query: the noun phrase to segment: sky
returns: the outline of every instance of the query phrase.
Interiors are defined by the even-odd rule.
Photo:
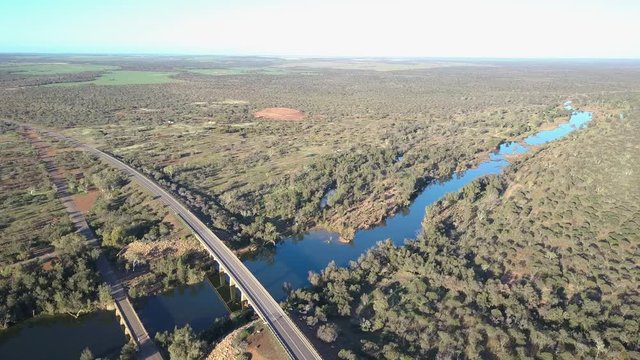
[[[387,0],[174,0],[0,0],[0,52],[204,54],[303,56],[326,57],[471,57],[510,58],[640,58],[640,0]]]

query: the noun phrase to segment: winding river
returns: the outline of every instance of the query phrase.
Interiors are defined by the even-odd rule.
[[[519,142],[504,143],[483,162],[476,167],[454,175],[449,179],[434,182],[424,188],[409,207],[390,217],[383,223],[371,228],[357,231],[351,243],[340,243],[338,234],[320,230],[311,231],[305,234],[288,238],[278,243],[276,248],[243,260],[246,265],[263,284],[276,300],[284,300],[286,295],[282,285],[286,282],[293,288],[298,288],[306,285],[309,271],[321,271],[331,260],[343,267],[382,240],[389,239],[400,246],[405,239],[414,238],[419,231],[428,206],[450,192],[458,191],[468,183],[482,176],[500,173],[509,163],[507,156],[525,153],[533,146],[538,146],[559,139],[584,126],[592,119],[592,113],[573,111],[569,100],[564,105],[566,109],[572,111],[569,121],[550,130],[544,130],[530,136]],[[124,335],[108,330],[118,326],[114,316],[111,322],[105,314],[99,313],[101,321],[96,321],[96,315],[92,314],[71,322],[68,317],[37,318],[4,332],[0,333],[0,359],[25,358],[24,347],[29,347],[30,352],[26,359],[54,359],[77,358],[69,355],[74,351],[77,355],[86,345],[90,347],[96,356],[105,355],[124,344]],[[182,287],[165,294],[150,296],[135,302],[141,318],[151,334],[189,323],[196,330],[204,330],[214,318],[228,314],[227,309],[208,280],[197,285]],[[84,336],[75,336],[79,328],[90,333],[100,333],[100,339],[94,339]],[[65,347],[58,346],[64,342]]]

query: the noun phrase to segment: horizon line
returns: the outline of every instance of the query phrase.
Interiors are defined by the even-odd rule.
[[[66,52],[12,51],[4,51],[0,50],[0,55],[42,55],[75,56],[156,56],[160,57],[167,56],[200,57],[214,56],[225,57],[266,58],[274,58],[286,60],[299,59],[362,59],[366,60],[383,59],[387,60],[394,59],[457,60],[473,60],[477,61],[508,60],[578,60],[582,61],[605,60],[632,60],[640,61],[640,57],[588,57],[538,56],[526,56],[522,57],[512,56],[459,56],[425,55],[333,55],[311,54],[279,54],[257,53],[223,53],[219,52],[203,53],[196,52],[192,53],[188,52],[122,52],[118,51],[114,52]]]

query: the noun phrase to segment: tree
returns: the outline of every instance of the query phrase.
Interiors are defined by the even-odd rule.
[[[120,171],[112,170],[108,170],[103,172],[99,173],[93,175],[91,180],[100,190],[108,194],[113,192],[118,189],[122,188],[127,182],[126,178]]]
[[[338,356],[340,359],[349,360],[355,360],[358,358],[357,357],[353,351],[346,349],[342,349],[338,352]]]
[[[101,284],[98,288],[98,297],[100,305],[104,306],[105,307],[113,302],[113,298],[111,294],[109,286],[105,284]]]
[[[197,360],[201,358],[204,353],[203,350],[206,344],[204,341],[200,340],[189,325],[182,328],[176,328],[169,341],[168,351],[171,359],[180,360]]]
[[[53,240],[52,243],[57,250],[63,253],[70,254],[77,254],[85,250],[87,246],[86,239],[77,233],[72,233],[60,237]]]
[[[334,342],[337,338],[339,333],[338,329],[336,325],[332,323],[328,323],[320,326],[317,331],[317,337],[323,341],[329,343],[330,343]]]
[[[119,360],[133,360],[135,357],[135,351],[136,353],[135,345],[131,342],[127,342],[122,348],[120,353]]]

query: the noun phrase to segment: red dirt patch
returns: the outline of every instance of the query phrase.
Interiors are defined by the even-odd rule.
[[[55,261],[53,260],[49,260],[41,264],[41,267],[44,271],[48,271],[46,272],[53,270],[53,269],[55,265]]]
[[[305,113],[301,111],[295,109],[287,108],[265,108],[254,113],[255,118],[263,118],[275,120],[301,120],[305,118]]]
[[[262,325],[257,326],[256,331],[247,338],[248,345],[246,351],[247,352],[251,353],[251,360],[270,360],[287,359],[288,357],[279,343],[269,329]]]
[[[82,194],[76,194],[72,196],[73,201],[82,214],[87,214],[95,202],[99,194],[97,190],[90,190],[86,193]]]

